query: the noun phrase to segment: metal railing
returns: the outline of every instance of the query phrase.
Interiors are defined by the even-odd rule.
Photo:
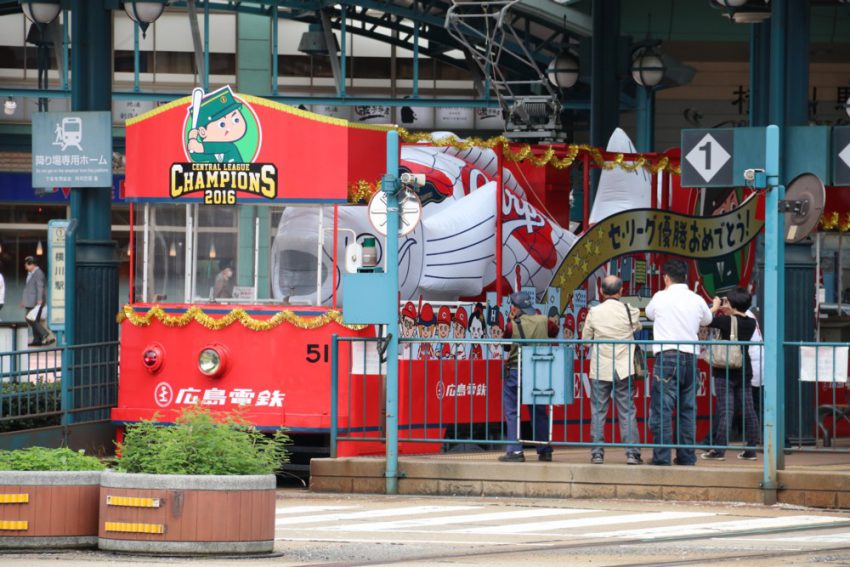
[[[43,427],[91,422],[109,419],[110,409],[116,404],[118,376],[118,341],[89,344],[26,349],[0,353],[0,432],[19,431]]]
[[[715,457],[725,457],[724,451],[746,452],[741,458],[751,458],[763,448],[764,387],[752,383],[752,374],[724,367],[713,357],[711,346],[739,347],[751,353],[757,376],[762,376],[763,342],[704,341],[675,343],[640,340],[617,341],[547,340],[432,340],[400,339],[398,440],[426,452],[447,451],[459,448],[502,449],[518,440],[506,438],[503,378],[509,366],[506,353],[498,357],[499,348],[562,350],[570,363],[549,388],[562,393],[565,403],[553,405],[541,402],[521,403],[519,441],[527,446],[585,447],[591,450],[644,448],[653,450],[662,462],[670,459],[671,450],[684,462],[699,459],[702,451],[716,451]],[[786,343],[786,405],[777,412],[777,419],[786,429],[786,451],[850,451],[850,442],[842,442],[842,437],[850,438],[850,396],[846,390],[848,343]],[[335,452],[337,441],[384,441],[384,364],[375,350],[378,339],[334,339],[333,346],[332,448]],[[599,375],[614,363],[613,350],[641,346],[646,353],[647,378],[610,381],[613,376]],[[539,405],[545,406],[548,418],[543,443],[531,417]],[[633,411],[636,440],[619,420],[631,421],[629,411]],[[617,381],[622,387],[622,404],[617,403]],[[485,355],[470,360],[470,352]],[[628,375],[634,371],[629,355]],[[684,354],[684,349],[697,351],[695,355]]]

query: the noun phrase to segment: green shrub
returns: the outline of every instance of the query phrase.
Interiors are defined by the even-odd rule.
[[[61,386],[60,381],[49,383],[31,383],[27,382],[19,383],[5,382],[0,389],[0,432],[14,431],[59,425],[61,418],[58,412],[61,410]]]
[[[78,452],[67,448],[52,449],[43,447],[31,447],[26,449],[14,450],[0,450],[0,470],[11,471],[93,471],[104,470],[104,466],[97,458],[85,455],[83,451]]]
[[[285,446],[290,440],[283,432],[279,431],[272,435],[263,434],[247,422],[238,411],[217,420],[208,409],[200,407],[185,408],[173,426],[156,425],[149,421],[128,425],[123,443],[118,444],[117,469],[122,472],[160,474],[229,475],[268,474],[275,472],[288,458]]]

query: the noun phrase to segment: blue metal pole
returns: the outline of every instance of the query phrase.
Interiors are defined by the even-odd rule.
[[[766,128],[766,178],[767,184],[765,220],[764,329],[765,358],[764,363],[764,471],[763,486],[766,504],[775,503],[778,486],[778,471],[782,466],[784,442],[782,419],[784,412],[784,323],[785,316],[783,300],[784,292],[784,217],[779,211],[779,201],[784,199],[784,188],[780,180],[780,128],[774,124]]]
[[[347,72],[346,67],[347,57],[346,53],[347,33],[346,27],[347,13],[347,8],[344,4],[341,9],[340,34],[341,43],[340,66],[340,87],[339,92],[341,97],[346,97],[346,76]]]
[[[331,420],[330,427],[330,458],[336,458],[337,454],[338,418],[338,334],[333,334],[331,338],[331,401],[330,416]]]
[[[386,157],[387,171],[382,180],[382,189],[387,195],[386,271],[391,293],[382,300],[391,303],[393,312],[398,312],[398,237],[399,215],[398,197],[399,139],[397,131],[389,131],[387,135],[387,144]],[[398,494],[398,342],[399,332],[398,317],[392,316],[387,326],[388,338],[386,376],[386,494]]]

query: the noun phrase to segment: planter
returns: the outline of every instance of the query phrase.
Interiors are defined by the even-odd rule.
[[[98,471],[67,472],[63,471],[0,471],[0,548],[48,548],[93,547],[97,544],[99,486],[102,472]]]
[[[275,523],[275,475],[159,475],[106,472],[102,475],[100,489],[98,547],[105,550],[153,553],[189,553],[193,554],[238,553],[264,553],[273,551]]]

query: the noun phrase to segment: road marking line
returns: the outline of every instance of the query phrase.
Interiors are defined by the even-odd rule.
[[[480,506],[432,506],[418,506],[370,510],[359,512],[323,514],[291,517],[276,520],[276,526],[296,526],[307,523],[316,522],[334,522],[342,520],[353,520],[385,517],[402,516],[431,513],[445,513],[480,508]]]
[[[547,508],[539,509],[528,509],[481,513],[477,514],[444,516],[350,525],[339,526],[328,528],[335,531],[378,531],[389,530],[402,531],[406,528],[434,526],[441,526],[453,524],[478,523],[482,522],[553,516],[560,516],[584,513],[602,512],[602,510],[580,509],[555,509]]]
[[[698,535],[715,535],[719,532],[736,531],[745,531],[807,525],[826,525],[837,522],[845,522],[846,518],[822,516],[783,516],[772,518],[750,518],[742,520],[662,527],[583,534],[584,537],[646,538],[651,539],[666,537]]]
[[[302,506],[283,506],[276,509],[276,515],[284,515],[301,514],[317,512],[341,510],[357,508],[357,506],[338,506],[316,505],[306,505]]]
[[[736,538],[736,541],[765,542],[776,543],[846,543],[850,542],[850,533],[836,533],[834,534],[826,534],[807,536],[800,536],[788,537],[783,534],[777,534],[774,538],[762,537],[746,537]]]
[[[419,539],[414,539],[406,540],[394,538],[386,539],[365,539],[343,538],[334,538],[320,537],[322,538],[277,537],[274,541],[313,542],[338,542],[361,543],[388,544],[435,544],[456,545],[468,548],[475,546],[492,546],[496,545],[542,547],[561,545],[559,542],[512,542],[503,540],[497,541],[490,541],[478,540],[471,542],[466,539],[449,540]]]
[[[715,516],[715,513],[701,512],[651,512],[649,513],[637,513],[609,516],[599,516],[566,520],[561,520],[508,525],[504,526],[488,526],[449,531],[448,533],[494,534],[528,534],[532,532],[543,532],[562,529],[642,522],[651,522]],[[584,536],[587,534],[570,534],[574,536]]]

